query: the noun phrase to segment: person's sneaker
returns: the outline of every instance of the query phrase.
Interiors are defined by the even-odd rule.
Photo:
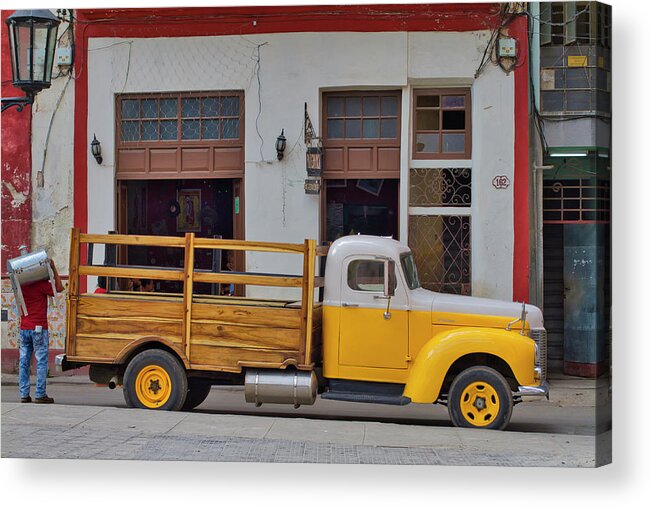
[[[21,398],[20,402],[23,403],[28,403],[32,402],[32,400],[31,396],[27,395],[29,396],[23,397]]]
[[[54,399],[46,395],[44,396],[35,398],[35,403],[48,404],[54,403]]]

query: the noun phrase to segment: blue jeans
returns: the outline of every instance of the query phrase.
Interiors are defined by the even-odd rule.
[[[43,329],[40,333],[33,330],[20,330],[20,349],[19,372],[19,387],[21,399],[30,395],[30,365],[32,353],[34,353],[36,360],[36,371],[37,377],[35,395],[38,398],[46,396],[46,380],[48,369],[48,361],[49,335],[47,330]]]

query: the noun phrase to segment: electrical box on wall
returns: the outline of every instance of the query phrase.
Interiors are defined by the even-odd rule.
[[[68,66],[72,65],[72,47],[58,47],[56,51],[56,62],[57,66]]]
[[[516,44],[515,39],[511,38],[500,38],[498,42],[498,57],[507,57],[516,58]]]

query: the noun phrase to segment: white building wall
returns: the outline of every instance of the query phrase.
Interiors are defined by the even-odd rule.
[[[513,77],[490,65],[478,79],[473,79],[489,36],[487,32],[306,33],[151,39],[93,39],[89,41],[88,78],[88,144],[95,133],[102,144],[104,160],[100,167],[88,152],[88,224],[90,233],[102,233],[115,228],[114,213],[115,95],[119,93],[216,90],[245,90],[245,233],[247,239],[292,242],[302,242],[306,237],[319,238],[320,196],[304,195],[305,151],[303,140],[303,112],[306,101],[313,125],[320,133],[321,92],[334,89],[402,89],[403,95],[400,220],[401,238],[406,244],[408,175],[411,90],[419,86],[472,86],[473,174],[472,240],[473,260],[473,294],[510,299],[512,291],[513,205],[512,189],[496,191],[490,182],[497,173],[507,175],[513,182]],[[300,257],[247,253],[247,270],[300,273]],[[276,161],[274,143],[283,128],[288,142],[284,160]],[[249,294],[258,296],[279,295],[276,288],[250,288]],[[446,161],[437,167],[451,167],[454,162]]]

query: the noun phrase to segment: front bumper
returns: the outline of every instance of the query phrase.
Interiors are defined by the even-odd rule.
[[[536,386],[518,386],[518,392],[513,394],[514,397],[531,396],[544,396],[549,400],[549,385],[547,381],[542,381],[540,385]]]

